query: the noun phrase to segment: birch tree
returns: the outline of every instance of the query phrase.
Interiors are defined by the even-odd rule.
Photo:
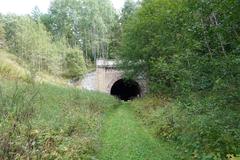
[[[115,18],[116,14],[110,1],[108,0],[57,0],[52,2],[49,12],[49,15],[52,23],[51,26],[51,30],[54,35],[55,39],[64,36],[68,41],[71,46],[77,46],[83,49],[85,56],[85,58],[89,58],[93,60],[97,58],[101,58],[108,57],[108,46],[110,42],[110,37],[111,31],[110,31],[115,22]]]

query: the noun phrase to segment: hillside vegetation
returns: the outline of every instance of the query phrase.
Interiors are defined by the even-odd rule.
[[[2,50],[0,50],[0,77],[3,78],[7,79],[16,80],[28,81],[30,78],[30,74],[26,69],[24,66],[24,64],[20,59],[13,55],[9,54]]]
[[[6,160],[19,159],[120,159],[124,160],[133,159],[153,159],[212,160],[236,160],[240,153],[240,24],[240,0],[143,0],[136,2],[132,0],[126,0],[120,15],[113,7],[110,0],[53,0],[47,13],[42,13],[36,6],[30,15],[0,15],[0,159]],[[123,70],[125,78],[130,79],[141,78],[147,82],[148,93],[144,98],[134,100],[130,103],[120,104],[118,100],[107,95],[94,92],[88,92],[66,87],[67,82],[78,82],[89,69],[93,70],[96,58],[114,58],[120,61],[119,69]]]
[[[100,142],[99,138],[99,134],[101,127],[103,118],[103,114],[119,103],[112,97],[97,93],[92,93],[75,89],[54,86],[46,84],[37,85],[21,83],[7,82],[1,79],[0,84],[0,155],[0,159],[73,159],[94,159],[96,153],[99,149]]]
[[[239,133],[240,135],[239,126],[239,111],[234,111],[228,108],[221,109],[217,108],[211,108],[212,103],[207,105],[210,101],[208,98],[196,99],[194,101],[187,99],[188,105],[187,107],[185,103],[178,100],[170,100],[163,97],[149,97],[142,100],[137,100],[133,102],[135,112],[139,120],[143,122],[154,136],[159,138],[159,139],[173,142],[177,145],[178,155],[178,159],[220,159],[227,159],[227,155],[235,155],[239,153]]]
[[[119,57],[122,63],[121,67],[125,72],[127,76],[132,78],[144,75],[148,81],[149,90],[154,97],[158,97],[151,100],[141,100],[135,105],[138,115],[144,120],[145,124],[154,130],[154,134],[163,139],[177,142],[179,147],[183,149],[185,153],[179,157],[185,159],[206,159],[210,160],[221,159],[226,159],[226,154],[240,154],[240,148],[240,82],[240,21],[239,17],[240,5],[239,1],[219,0],[206,0],[202,1],[192,0],[179,0],[175,1],[165,0],[143,0],[140,6],[135,9],[123,25],[121,47],[121,51]],[[166,105],[163,96],[167,101]]]

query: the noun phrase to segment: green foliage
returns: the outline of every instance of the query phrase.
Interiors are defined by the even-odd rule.
[[[108,46],[110,42],[111,30],[116,22],[116,14],[110,1],[110,0],[56,0],[51,3],[49,11],[48,19],[45,15],[45,20],[47,20],[50,31],[52,32],[56,40],[60,37],[65,37],[71,46],[77,46],[83,49],[85,58],[94,59],[101,57],[108,57]]]
[[[157,97],[155,98],[147,98],[133,102],[133,105],[138,116],[144,123],[145,125],[149,127],[153,134],[162,139],[175,142],[179,151],[181,151],[178,157],[182,159],[200,159],[218,160],[227,159],[227,154],[240,153],[239,146],[240,142],[239,117],[239,113],[232,110],[227,107],[223,109],[216,106],[217,104],[215,99],[205,98],[198,99],[197,97],[191,97],[188,104],[179,102]]]
[[[4,48],[5,44],[4,45],[5,41],[5,31],[3,25],[2,18],[0,14],[0,48]]]
[[[136,2],[135,2],[132,0],[126,0],[124,4],[123,8],[121,12],[121,23],[124,24],[131,15],[132,17],[132,15],[136,9],[137,5]]]
[[[65,76],[69,78],[71,78],[82,77],[85,72],[86,74],[86,67],[83,55],[83,53],[78,50],[80,49],[72,49],[67,52],[69,53],[66,53],[65,61],[66,65],[66,69]]]
[[[50,34],[46,31],[44,26],[40,23],[38,23],[38,24],[29,17],[20,17],[8,16],[10,17],[6,17],[6,33],[7,41],[10,51],[10,52],[14,53],[19,57],[28,62],[34,69],[38,71],[42,70],[46,70],[50,72],[55,72],[50,64],[52,62],[53,64],[53,62],[57,64],[59,56],[55,49],[54,45],[51,42],[51,38]]]
[[[117,16],[116,19],[116,24],[115,22],[111,29],[111,33],[109,39],[108,53],[108,57],[109,59],[113,59],[117,57],[120,53],[119,52],[120,48],[121,36],[121,28],[120,21]]]
[[[21,83],[13,84],[13,82],[5,82],[1,81],[0,96],[0,159],[6,160],[11,159],[94,159],[99,146],[99,130],[101,127],[103,112],[108,110],[112,106],[118,103],[114,98],[98,93],[89,93],[87,92],[44,84],[36,86]]]
[[[10,52],[13,53],[23,60],[28,63],[30,67],[33,72],[46,71],[57,76],[64,74],[71,74],[71,77],[74,76],[76,77],[82,74],[84,70],[85,63],[80,57],[81,53],[80,49],[73,49],[68,46],[66,41],[63,37],[57,41],[53,42],[51,34],[47,32],[45,27],[39,19],[34,21],[31,17],[21,16],[6,16],[4,20],[7,40],[8,47]],[[83,68],[81,70],[76,70],[73,72],[63,67],[68,67],[70,62],[66,62],[66,57],[70,53],[78,55],[73,55],[77,57],[81,60],[77,63],[75,63],[75,67]],[[66,73],[67,70],[72,73]],[[68,65],[64,64],[68,63]],[[80,71],[79,73],[76,71]]]
[[[240,78],[234,72],[238,72],[238,68],[232,72],[232,68],[237,68],[239,56],[239,19],[235,17],[238,15],[239,5],[237,1],[232,2],[228,1],[218,2],[217,0],[211,2],[207,1],[194,3],[191,1],[175,1],[154,0],[150,1],[144,1],[142,5],[130,19],[124,27],[121,58],[123,62],[122,68],[136,75],[146,72],[148,80],[156,86],[150,89],[155,92],[164,91],[156,88],[166,88],[166,92],[170,94],[175,93],[180,95],[183,90],[196,91],[213,89],[215,82],[219,79],[226,79],[223,81],[227,81],[232,77]],[[218,72],[213,71],[218,68]],[[223,76],[227,73],[227,76]]]
[[[168,138],[177,142],[183,146],[189,154],[195,155],[197,159],[224,159],[227,154],[232,153],[236,154],[239,153],[239,119],[240,75],[239,47],[240,21],[238,17],[240,9],[239,1],[219,0],[208,1],[186,0],[171,1],[165,0],[147,0],[142,2],[141,6],[127,21],[123,29],[122,47],[120,57],[122,64],[120,67],[125,70],[126,74],[133,77],[140,76],[145,77],[149,84],[150,91],[158,95],[160,94],[177,99],[175,104],[171,106],[151,111],[150,118],[145,121],[154,122],[156,128],[159,132],[160,137]],[[147,107],[142,112],[147,111]]]
[[[108,48],[108,58],[112,59],[115,58],[119,57],[121,51],[120,50],[121,45],[122,31],[123,26],[126,22],[129,17],[132,16],[137,7],[137,3],[131,0],[127,0],[124,4],[124,6],[119,17],[117,16],[116,15],[115,20],[112,26],[110,36],[110,42]]]
[[[24,66],[25,66],[22,60],[11,54],[7,53],[4,51],[0,50],[0,78],[2,78],[12,80],[20,80],[28,82],[31,81],[30,73],[28,71]]]
[[[40,10],[36,5],[32,11],[31,16],[36,22],[42,21],[41,20],[41,18],[42,14]]]
[[[4,30],[3,25],[4,24],[0,23],[0,34],[1,42],[3,40],[4,36]]]

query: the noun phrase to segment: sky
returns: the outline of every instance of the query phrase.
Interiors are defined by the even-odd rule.
[[[53,0],[0,0],[0,13],[4,14],[11,13],[20,14],[18,15],[26,14],[30,14],[35,6],[39,6],[38,7],[42,12],[46,13],[50,4],[50,2]],[[122,7],[125,1],[126,0],[111,0],[114,6],[117,10],[120,10]]]

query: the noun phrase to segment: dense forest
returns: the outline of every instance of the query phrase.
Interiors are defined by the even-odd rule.
[[[186,152],[191,152],[196,158],[205,159],[223,159],[227,153],[239,153],[240,143],[240,115],[240,60],[240,21],[239,17],[240,7],[240,2],[236,0],[214,0],[210,1],[186,0],[171,1],[167,0],[147,0],[142,2],[140,7],[136,9],[124,25],[121,44],[121,51],[119,56],[123,64],[121,66],[129,77],[145,75],[149,83],[150,92],[157,96],[162,96],[175,99],[175,107],[171,106],[162,110],[153,111],[151,117],[143,113],[141,115],[149,120],[153,120],[153,125],[156,129],[156,135],[164,131],[166,136],[159,135],[169,140],[176,141],[186,149]],[[152,125],[149,121],[148,125]],[[141,110],[138,112],[145,112]]]
[[[18,77],[28,83],[38,71],[66,79],[79,79],[94,67],[97,58],[114,59],[119,61],[119,69],[123,70],[126,77],[131,79],[142,77],[147,81],[148,93],[145,98],[130,102],[136,116],[151,132],[156,138],[176,145],[177,152],[174,159],[215,160],[222,160],[237,156],[240,152],[240,41],[240,0],[144,0],[136,2],[132,0],[126,0],[125,4],[120,13],[115,10],[110,0],[53,0],[47,13],[42,13],[36,6],[31,14],[22,16],[10,14],[6,15],[0,15],[0,64],[8,64],[3,67],[0,65],[0,77],[12,73],[11,77],[15,77],[16,73],[8,68],[9,65],[17,65],[3,60],[7,57],[13,59],[29,71],[29,78]],[[96,121],[100,119],[100,112],[106,109],[103,104],[110,102],[117,105],[113,99],[104,99],[101,94],[94,103],[90,102],[86,95],[82,96],[80,92],[67,91],[65,96],[74,100],[74,108],[79,103],[83,103],[88,107],[87,111],[81,108],[87,116],[89,122],[93,113],[97,115],[94,125],[98,125]],[[78,149],[84,159],[90,159],[83,150],[74,146]],[[62,151],[66,158],[79,158],[73,150],[73,155],[67,155]],[[96,126],[89,126],[88,133],[97,132]],[[0,106],[9,103],[6,96],[0,100],[4,101]],[[0,134],[0,147],[5,144]],[[54,95],[58,93],[58,89],[53,88]],[[91,155],[96,149],[91,146]],[[66,102],[60,98],[61,105]],[[0,160],[3,154],[0,149]],[[83,102],[75,100],[79,97]],[[99,111],[93,110],[94,105]],[[17,148],[8,151],[15,152]],[[9,154],[9,159],[15,157]],[[23,154],[23,159],[28,156]],[[100,99],[105,100],[101,104]],[[80,113],[79,109],[73,108]],[[71,101],[66,103],[72,105]]]
[[[5,37],[4,41],[8,51],[14,54],[25,61],[29,65],[37,71],[46,71],[57,76],[61,76],[69,78],[81,77],[86,71],[86,64],[91,65],[98,58],[110,58],[114,57],[114,53],[112,51],[114,48],[113,42],[115,37],[113,32],[119,28],[118,17],[117,13],[109,0],[70,0],[56,0],[51,3],[48,13],[43,13],[36,7],[33,9],[32,14],[24,16],[12,15],[0,15],[1,31],[4,30],[5,36],[1,36],[1,38]]]

